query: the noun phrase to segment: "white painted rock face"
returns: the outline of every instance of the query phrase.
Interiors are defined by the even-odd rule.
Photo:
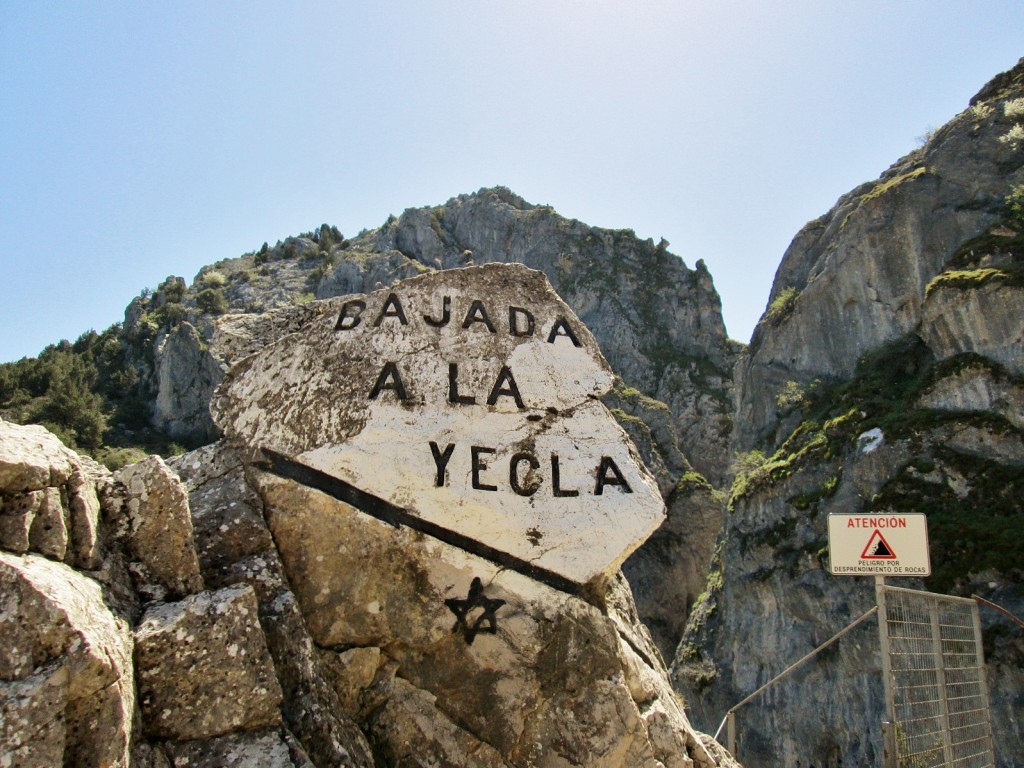
[[[598,398],[610,389],[613,375],[589,331],[557,296],[542,273],[519,265],[492,265],[427,274],[367,295],[340,299],[303,329],[240,361],[228,374],[211,403],[215,421],[227,436],[278,457],[277,467],[291,476],[351,501],[350,487],[357,490],[356,506],[543,580],[581,585],[612,572],[661,523],[665,511],[654,479],[642,464],[629,440]]]

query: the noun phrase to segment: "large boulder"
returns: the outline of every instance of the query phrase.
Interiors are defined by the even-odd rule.
[[[67,448],[52,433],[37,425],[19,426],[0,419],[0,548],[17,553],[36,552],[52,559],[88,569],[97,568],[101,557],[99,545],[100,502],[97,490],[106,484],[109,473],[90,459],[79,456]]]
[[[240,361],[227,375],[211,406],[219,425],[230,439],[267,453],[273,463],[319,477],[305,482],[340,484],[368,497],[361,505],[387,517],[387,506],[408,510],[404,523],[479,553],[488,547],[502,562],[586,587],[608,578],[663,520],[663,505],[654,479],[598,397],[610,391],[613,377],[591,334],[554,293],[543,274],[517,265],[491,265],[424,275],[368,295],[338,300],[304,329]]]
[[[258,619],[258,607],[254,591],[247,585],[194,595],[176,603],[155,603],[148,608],[135,632],[135,651],[140,699],[147,734],[154,737],[181,740],[201,739],[280,724],[282,694]]]
[[[244,483],[259,494],[256,502],[243,490],[224,497],[190,478],[197,519],[227,520],[223,498],[244,502],[229,517],[245,528],[248,508],[261,508],[276,550],[256,555],[235,544],[230,525],[201,524],[205,536],[224,539],[236,564],[209,559],[209,570],[250,580],[261,595],[261,614],[288,624],[294,605],[316,651],[297,676],[311,692],[329,682],[339,706],[367,732],[376,754],[391,762],[422,755],[444,764],[638,766],[716,764],[671,689],[660,654],[641,624],[619,565],[663,519],[657,483],[600,400],[614,379],[586,328],[537,272],[515,265],[490,265],[421,276],[374,293],[335,300],[293,332],[241,359],[227,374],[213,401],[213,414],[227,439],[212,451],[235,457],[244,475],[223,464],[213,484]],[[278,558],[289,592],[265,580]],[[188,477],[196,463],[187,455],[176,463]]]
[[[396,530],[327,495],[269,473],[252,475],[266,504],[268,519],[301,611],[315,643],[322,649],[372,648],[375,672],[357,698],[383,697],[384,709],[369,717],[370,734],[386,752],[400,747],[386,739],[387,734],[421,735],[423,741],[402,742],[402,751],[455,749],[455,744],[486,744],[511,765],[547,764],[545,760],[591,765],[653,765],[668,758],[653,745],[643,718],[652,706],[664,709],[678,741],[674,746],[701,764],[711,764],[667,683],[660,656],[644,630],[626,637],[619,626],[630,622],[607,605],[599,608],[411,530]],[[391,663],[401,670],[402,681],[392,681],[382,694],[378,688]],[[421,726],[427,712],[435,722],[428,730]]]
[[[0,636],[0,711],[3,715],[4,748],[17,765],[128,766],[135,704],[134,674],[130,628],[107,608],[100,584],[67,566],[33,554],[18,556],[0,552]]]
[[[138,589],[153,598],[179,598],[203,590],[203,584],[193,537],[193,526],[186,489],[159,456],[152,456],[118,471],[113,478],[123,486],[121,532],[132,558]]]

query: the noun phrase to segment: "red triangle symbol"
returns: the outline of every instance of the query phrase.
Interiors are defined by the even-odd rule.
[[[878,530],[875,530],[869,540],[860,557],[863,559],[897,559],[897,556],[891,547]]]

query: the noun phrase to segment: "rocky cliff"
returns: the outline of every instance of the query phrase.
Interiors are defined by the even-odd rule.
[[[668,507],[669,523],[626,566],[639,606],[666,658],[671,658],[690,606],[700,594],[722,515],[719,488],[728,480],[733,404],[732,370],[742,346],[727,338],[712,277],[701,260],[691,270],[662,243],[638,239],[631,230],[607,230],[566,219],[547,206],[530,204],[505,188],[493,188],[454,198],[441,206],[408,210],[379,227],[348,238],[329,226],[202,269],[189,287],[182,278],[170,277],[154,292],[137,298],[128,307],[121,336],[140,389],[151,402],[153,423],[175,438],[194,445],[210,441],[217,435],[207,405],[230,364],[255,348],[239,345],[236,336],[249,337],[251,325],[275,333],[294,328],[317,310],[317,300],[370,291],[419,274],[485,263],[520,263],[541,271],[594,335],[620,381],[605,399],[654,472]]]
[[[169,277],[154,293],[137,298],[125,313],[124,336],[145,341],[135,361],[156,402],[154,421],[178,437],[205,440],[213,434],[210,417],[204,408],[226,364],[213,334],[216,318],[226,312],[260,313],[313,300],[364,292],[428,271],[488,263],[520,263],[541,271],[594,334],[623,384],[667,405],[675,445],[657,446],[677,479],[684,461],[719,485],[724,478],[733,407],[731,371],[741,346],[727,339],[713,280],[701,260],[692,270],[660,244],[638,239],[631,230],[606,230],[563,218],[548,206],[532,205],[503,187],[455,197],[441,206],[408,210],[381,226],[348,239],[326,225],[318,230],[203,269],[190,287],[180,278]]]
[[[674,677],[704,727],[713,727],[729,707],[869,608],[875,600],[870,578],[828,576],[825,520],[829,513],[926,512],[934,574],[925,581],[901,579],[901,585],[957,594],[987,596],[1021,615],[1024,554],[1018,532],[1024,521],[1024,324],[1020,310],[1024,294],[1024,140],[1024,61],[985,87],[966,110],[873,182],[860,186],[797,235],[778,269],[770,303],[737,370],[737,415],[733,445],[743,465],[732,491],[707,590],[693,614],[673,666]],[[875,628],[865,626],[740,714],[741,756],[751,766],[879,764],[881,695]],[[1020,716],[1024,639],[996,614],[982,613],[999,765],[1024,766],[1024,733]]]
[[[736,766],[712,740],[693,731],[617,565],[662,518],[658,485],[598,397],[614,379],[586,329],[535,271],[494,266],[446,273],[444,282],[413,280],[373,293],[223,324],[220,342],[237,360],[218,391],[214,411],[227,438],[166,463],[155,456],[112,473],[67,449],[44,428],[0,422],[0,702],[3,764],[22,766],[395,766]],[[488,299],[471,302],[463,324],[441,331],[440,315],[410,313],[426,297],[465,300],[475,290]],[[458,442],[432,455],[417,428],[475,443],[453,459]],[[428,336],[442,359],[464,353],[463,370],[435,365]],[[507,333],[499,334],[490,317],[502,300],[508,308]],[[484,368],[492,359],[506,360],[484,403],[492,372]],[[606,533],[575,520],[604,517]],[[596,473],[583,468],[588,448],[595,451]],[[633,530],[621,537],[624,515],[633,518]],[[359,316],[374,307],[378,323]],[[510,460],[505,476],[495,466]]]

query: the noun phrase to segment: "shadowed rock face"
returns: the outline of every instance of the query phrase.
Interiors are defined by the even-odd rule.
[[[978,593],[1021,615],[1022,551],[1017,533],[1024,522],[1024,440],[1022,274],[1024,270],[1024,220],[1007,205],[1007,197],[1024,186],[1024,148],[1008,140],[1024,105],[1024,61],[988,85],[965,111],[935,133],[926,145],[896,163],[877,181],[860,186],[797,235],[778,268],[770,305],[737,369],[736,452],[759,450],[770,459],[752,463],[734,486],[705,595],[695,607],[671,672],[703,728],[714,728],[728,708],[875,604],[871,578],[828,576],[827,514],[927,513],[933,574],[927,579],[891,579],[899,585],[961,595]],[[875,764],[879,758],[882,703],[876,626],[872,621],[738,713],[743,759],[749,765],[847,765]],[[1024,737],[1019,716],[1024,640],[1004,618],[981,609],[997,756],[1006,765],[1022,764]]]

